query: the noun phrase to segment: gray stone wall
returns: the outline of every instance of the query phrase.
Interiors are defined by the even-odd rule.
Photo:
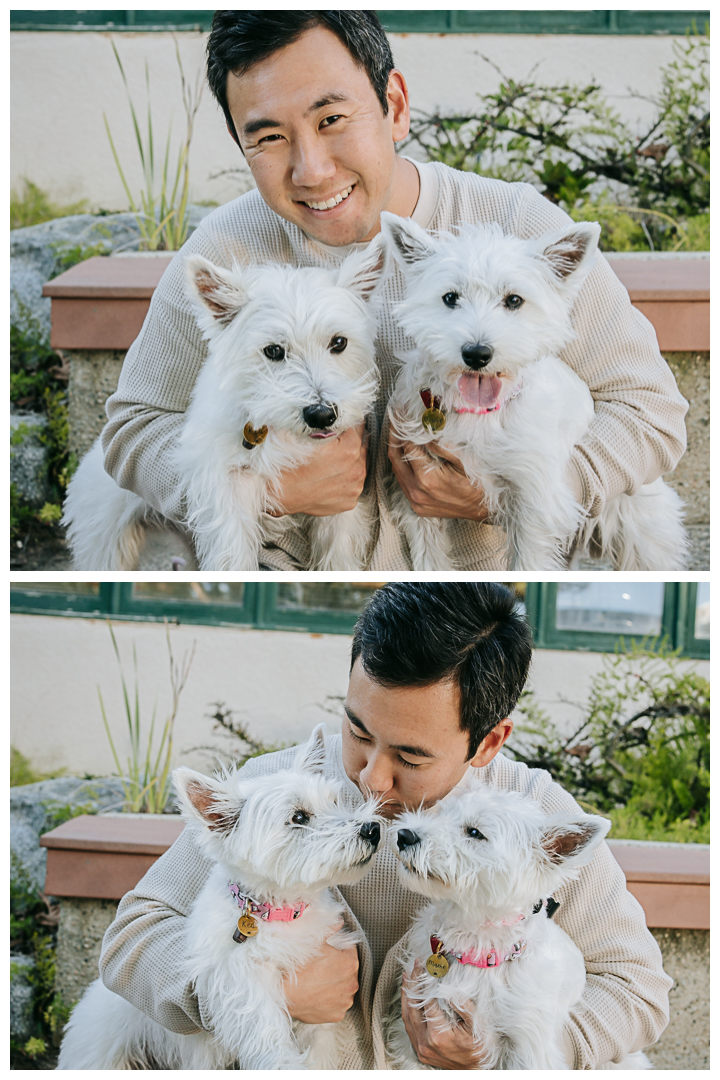
[[[98,965],[103,935],[113,920],[117,909],[117,902],[112,900],[65,898],[62,902],[57,944],[55,989],[62,997],[64,1002],[72,1005],[78,1001],[87,987],[98,977]]]
[[[687,437],[687,451],[673,474],[667,478],[686,504],[686,521],[688,525],[709,524],[710,477],[710,354],[706,352],[666,353],[665,358],[674,374],[680,391],[690,404],[686,419]]]
[[[105,401],[116,390],[125,352],[108,350],[64,351],[70,362],[70,372],[68,401],[69,421],[69,449],[81,458],[88,452],[100,433],[106,421]]]

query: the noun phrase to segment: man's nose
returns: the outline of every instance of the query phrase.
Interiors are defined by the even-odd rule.
[[[384,761],[382,755],[374,753],[369,756],[366,764],[358,776],[361,784],[374,793],[382,795],[391,790],[393,783],[392,771],[388,763]]]
[[[321,184],[332,178],[336,171],[334,163],[329,155],[321,137],[317,135],[298,137],[293,141],[292,148],[291,168],[292,182],[297,188],[316,188]]]

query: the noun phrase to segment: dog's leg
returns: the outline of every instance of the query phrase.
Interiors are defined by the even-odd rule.
[[[607,502],[599,518],[588,523],[590,534],[602,553],[612,558],[615,571],[671,571],[684,569],[687,565],[689,550],[687,535],[683,526],[684,511],[682,502],[676,492],[660,479],[644,486],[634,495],[624,494]],[[585,549],[590,546],[590,535],[583,536]]]
[[[455,569],[445,520],[419,517],[414,511],[395,479],[391,477],[388,484],[392,518],[398,529],[407,541],[410,551],[411,564],[414,570],[435,571]]]
[[[257,570],[259,553],[263,538],[261,516],[265,503],[266,481],[248,470],[237,470],[218,481],[218,477],[208,469],[194,474],[188,489],[188,524],[192,531],[201,570]]]
[[[69,486],[65,502],[62,523],[67,528],[67,539],[72,551],[74,568],[80,570],[136,570],[145,536],[145,522],[162,520],[138,495],[120,488],[105,470],[102,447],[99,439],[83,459]]]
[[[310,519],[309,530],[311,549],[311,560],[310,569],[323,570],[364,570],[370,540],[373,522],[369,498],[361,498],[353,509],[340,514],[328,517],[316,517]]]

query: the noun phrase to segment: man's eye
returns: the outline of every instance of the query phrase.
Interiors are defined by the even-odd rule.
[[[353,729],[350,725],[349,729],[351,737],[358,741],[362,742],[371,741],[358,735]]]
[[[459,298],[459,293],[452,291],[443,295],[442,299],[444,304],[449,308],[456,308]]]
[[[320,127],[332,125],[340,119],[340,115],[332,115],[334,116],[325,117],[320,123]]]
[[[285,348],[278,344],[270,344],[263,349],[263,352],[266,357],[272,361],[282,361],[285,357]]]

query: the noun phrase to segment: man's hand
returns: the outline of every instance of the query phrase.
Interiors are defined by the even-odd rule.
[[[396,477],[414,512],[420,517],[461,518],[478,521],[487,521],[488,515],[484,502],[483,490],[469,481],[459,460],[456,456],[436,442],[428,444],[433,454],[443,459],[443,465],[430,464],[430,458],[423,447],[403,443],[392,425],[390,429],[388,455]]]
[[[460,1022],[448,1029],[445,1017],[437,1004],[432,1002],[422,1009],[413,1004],[408,995],[412,995],[414,981],[423,968],[416,960],[410,979],[404,972],[402,983],[402,1016],[405,1027],[418,1059],[422,1064],[442,1069],[467,1070],[478,1068],[481,1052],[472,1035],[472,1010],[469,1003],[463,1008],[453,1007],[460,1017]]]
[[[286,514],[303,513],[313,516],[329,516],[354,509],[365,483],[368,437],[364,423],[346,431],[339,436],[324,440],[317,440],[317,449],[310,462],[281,474],[273,489]]]
[[[285,976],[284,990],[290,1017],[309,1024],[336,1023],[341,1021],[352,1004],[358,988],[358,955],[356,946],[340,950],[324,942],[320,955],[315,957],[307,964],[297,970],[295,979]],[[338,930],[343,926],[340,922],[334,929]]]

